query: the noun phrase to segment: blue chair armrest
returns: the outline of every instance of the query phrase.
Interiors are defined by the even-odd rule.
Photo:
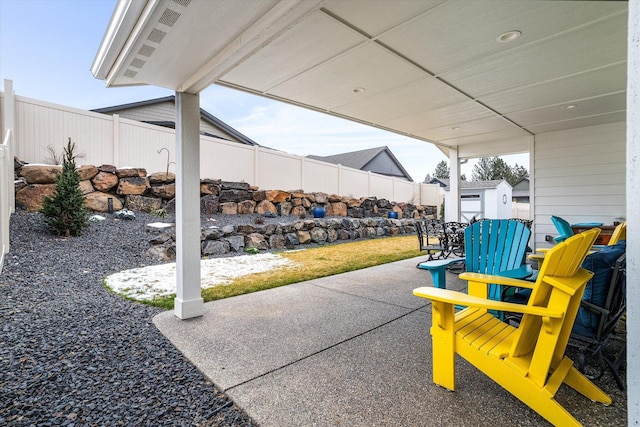
[[[464,262],[466,258],[454,258],[450,259],[446,259],[427,261],[419,264],[418,268],[427,270],[431,273],[433,281],[434,287],[442,289],[446,289],[446,267],[453,263],[460,262]]]
[[[428,270],[438,270],[446,268],[449,265],[456,262],[464,262],[466,258],[457,258],[437,260],[427,261],[419,264],[417,268]]]
[[[496,275],[504,277],[519,279],[525,279],[533,274],[533,270],[530,265],[525,264],[520,267],[516,269],[504,271],[496,273]]]

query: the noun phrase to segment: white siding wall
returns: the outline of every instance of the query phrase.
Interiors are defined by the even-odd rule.
[[[626,132],[625,123],[615,123],[536,135],[535,143],[535,200],[534,204],[535,216],[535,242],[538,247],[550,246],[544,240],[545,235],[558,235],[552,223],[549,216],[554,215],[562,217],[571,223],[584,222],[600,222],[611,225],[614,218],[626,216],[625,168]]]

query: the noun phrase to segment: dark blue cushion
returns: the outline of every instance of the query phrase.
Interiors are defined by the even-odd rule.
[[[594,273],[593,278],[586,284],[583,300],[590,302],[595,305],[602,307],[605,303],[614,267],[617,260],[626,250],[626,241],[621,241],[614,245],[604,247],[599,251],[587,256],[582,264],[582,267]],[[593,337],[597,329],[599,316],[581,307],[576,318],[574,328],[574,332]]]
[[[606,246],[599,251],[588,255],[582,263],[582,267],[594,273],[593,277],[586,285],[583,299],[600,307],[604,306],[609,288],[610,283],[617,259],[626,252],[626,241],[623,240],[614,245]],[[573,328],[573,332],[584,336],[595,337],[598,325],[599,316],[591,312],[580,306]],[[505,301],[524,304],[527,304],[529,298],[531,293],[531,289],[525,289],[505,298]]]

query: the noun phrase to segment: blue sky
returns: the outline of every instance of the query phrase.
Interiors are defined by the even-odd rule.
[[[91,109],[145,100],[174,94],[171,90],[154,87],[105,88],[103,81],[97,80],[91,75],[90,68],[116,4],[116,0],[0,0],[0,79],[4,86],[4,79],[12,80],[17,95],[82,109]],[[449,160],[436,148],[430,144],[279,102],[214,85],[202,92],[200,97],[201,107],[262,145],[298,155],[329,155],[387,145],[416,182],[422,181],[427,173],[432,174],[438,161]],[[517,162],[528,167],[526,156],[511,156],[504,159],[510,163]],[[470,178],[473,162],[468,162],[461,170]]]

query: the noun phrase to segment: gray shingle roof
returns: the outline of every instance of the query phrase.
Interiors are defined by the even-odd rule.
[[[461,181],[460,188],[463,189],[490,189],[495,188],[501,183],[505,180],[489,180],[487,181]],[[445,190],[448,190],[450,185],[450,178],[433,178],[430,183],[436,183],[440,182],[445,185]]]
[[[336,164],[360,170],[366,170],[367,165],[371,164],[378,156],[386,155],[397,168],[401,171],[402,175],[392,175],[395,176],[399,176],[413,182],[413,180],[388,147],[384,146],[380,147],[327,156],[308,155],[307,157],[313,159],[323,161],[329,163]],[[372,172],[383,173],[378,171],[372,170]]]
[[[237,130],[221,120],[209,113],[204,109],[200,108],[201,119],[231,135],[243,144],[255,146],[259,144]],[[131,103],[95,109],[90,111],[106,114],[113,113],[121,110],[162,103],[167,102],[171,102],[175,104],[175,95]],[[175,126],[174,122],[170,123]]]

